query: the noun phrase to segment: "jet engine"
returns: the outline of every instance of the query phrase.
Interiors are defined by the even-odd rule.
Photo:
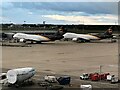
[[[21,43],[25,43],[27,41],[24,39],[20,39],[19,42]]]
[[[29,79],[34,76],[35,72],[35,69],[30,67],[26,68],[21,68],[9,70],[6,75],[8,80],[8,83],[11,84],[16,84],[21,83]]]
[[[89,42],[90,42],[90,40],[79,38],[73,38],[72,41],[80,43]]]
[[[73,38],[72,41],[76,42],[77,40],[78,42],[78,38]]]

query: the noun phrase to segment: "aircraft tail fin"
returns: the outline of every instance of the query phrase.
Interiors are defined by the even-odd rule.
[[[107,35],[112,35],[113,32],[112,27],[112,26],[108,29],[107,30],[104,34]]]
[[[65,34],[67,31],[67,29],[62,26],[58,29],[58,33],[61,35]]]
[[[52,40],[59,40],[65,37],[63,36],[67,31],[62,25],[54,35],[52,38],[54,39]]]
[[[55,34],[55,36],[62,36],[67,32],[67,28],[66,30],[62,25],[57,31]]]
[[[112,38],[113,37],[112,33],[113,34],[112,26],[103,33],[95,35],[101,39]]]

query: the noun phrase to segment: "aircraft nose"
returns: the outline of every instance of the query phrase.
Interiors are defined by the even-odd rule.
[[[17,37],[15,36],[17,35],[13,35],[13,38]]]
[[[15,34],[14,33],[13,38],[16,38],[18,36]]]

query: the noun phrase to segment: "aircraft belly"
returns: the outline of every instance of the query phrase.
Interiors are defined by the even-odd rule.
[[[35,35],[34,37],[30,37],[26,38],[29,40],[36,41],[48,41],[49,39],[43,36],[38,36],[36,37]]]
[[[95,36],[91,35],[88,35],[88,38],[91,40],[98,40],[99,38]]]

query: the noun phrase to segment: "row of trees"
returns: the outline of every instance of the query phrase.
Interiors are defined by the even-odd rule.
[[[38,30],[57,30],[62,26],[67,29],[67,31],[71,32],[84,33],[89,33],[89,32],[93,33],[98,32],[102,32],[106,30],[112,26],[113,31],[117,32],[119,27],[118,25],[59,25],[45,24],[2,24],[0,25],[2,30],[4,31],[8,30],[6,31],[12,30],[16,30],[14,31],[21,30],[33,30],[31,31]]]

